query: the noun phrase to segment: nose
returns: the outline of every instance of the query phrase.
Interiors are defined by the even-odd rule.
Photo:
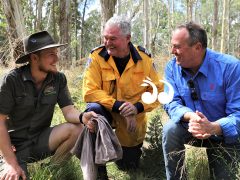
[[[171,48],[171,53],[174,54],[176,53],[176,47],[175,49],[173,45]]]
[[[104,41],[105,45],[109,45],[111,42],[111,40],[109,39],[105,39]]]

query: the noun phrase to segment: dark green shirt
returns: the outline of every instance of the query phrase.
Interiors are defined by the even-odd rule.
[[[30,66],[26,65],[17,69],[14,69],[3,78],[0,88],[0,113],[10,116],[7,122],[8,129],[12,143],[15,145],[20,145],[25,141],[35,137],[45,128],[50,126],[52,119],[56,102],[62,108],[68,105],[72,105],[73,103],[67,86],[67,82],[66,78],[64,74],[59,72],[54,74],[53,73],[49,73],[44,81],[41,89],[37,91],[36,89],[31,75]]]

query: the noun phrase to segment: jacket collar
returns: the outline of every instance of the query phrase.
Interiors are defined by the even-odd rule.
[[[137,63],[138,60],[142,60],[141,56],[140,55],[137,50],[131,42],[130,41],[129,45],[131,56],[135,64],[136,63]],[[107,60],[111,57],[110,56],[107,51],[106,47],[104,45],[103,49],[99,52],[99,55],[105,59],[105,61],[109,61]]]

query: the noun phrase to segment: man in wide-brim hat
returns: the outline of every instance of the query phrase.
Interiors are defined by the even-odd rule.
[[[52,158],[52,163],[60,163],[67,160],[78,136],[81,132],[83,126],[81,123],[85,123],[90,130],[94,128],[90,121],[90,118],[97,115],[93,112],[80,113],[74,106],[67,86],[67,81],[65,75],[57,71],[58,53],[58,48],[66,44],[56,44],[47,31],[42,31],[31,35],[24,39],[24,55],[17,59],[16,64],[29,63],[11,71],[4,77],[0,89],[0,130],[1,134],[0,147],[0,152],[4,160],[0,162],[0,178],[5,179],[18,179],[20,176],[23,180],[27,178],[27,163],[38,161],[54,154]],[[50,127],[56,103],[58,104],[62,111],[67,123],[61,124],[54,127]]]

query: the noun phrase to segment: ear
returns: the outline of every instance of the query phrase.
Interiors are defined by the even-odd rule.
[[[195,49],[197,50],[201,50],[202,48],[202,44],[199,42],[198,41],[195,45]]]
[[[38,57],[37,55],[32,53],[31,55],[30,53],[30,57],[31,61],[36,61]]]
[[[127,39],[129,43],[130,42],[131,36],[132,35],[127,35]]]

